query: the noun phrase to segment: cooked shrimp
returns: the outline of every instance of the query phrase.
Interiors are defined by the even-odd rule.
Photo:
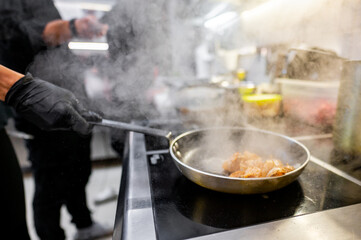
[[[241,178],[244,176],[245,172],[246,171],[236,171],[232,173],[228,176],[230,177]]]
[[[267,173],[266,177],[270,177],[281,176],[285,174],[286,172],[287,171],[283,168],[279,167],[275,167],[273,168]]]
[[[234,172],[239,170],[239,166],[241,162],[242,158],[242,154],[238,152],[237,152],[233,154],[230,160],[224,162],[222,166],[223,168],[224,169],[229,172]]]
[[[264,161],[256,154],[246,151],[243,154],[239,152],[234,153],[230,159],[224,162],[222,166],[223,166],[224,170],[228,172],[230,177],[247,178],[270,177],[281,176],[289,172],[294,170],[295,168],[287,164],[285,166],[279,159],[268,159]]]
[[[243,174],[243,178],[256,178],[261,177],[261,169],[257,167],[249,167],[246,171],[244,175]]]
[[[287,165],[283,167],[288,171],[286,172],[290,172],[296,169],[294,167],[287,164],[285,164]]]
[[[269,171],[275,167],[275,164],[273,160],[266,160],[263,166],[262,171],[261,173],[262,177],[266,177]]]

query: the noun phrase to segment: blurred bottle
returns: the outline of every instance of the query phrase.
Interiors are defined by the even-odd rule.
[[[242,68],[238,68],[240,69],[237,69],[236,74],[238,82],[239,81],[244,81],[246,78],[246,70]]]
[[[345,61],[343,65],[343,70],[342,70],[340,87],[338,95],[338,99],[335,122],[334,121],[333,136],[335,149],[344,153],[352,155],[361,155],[361,61]]]

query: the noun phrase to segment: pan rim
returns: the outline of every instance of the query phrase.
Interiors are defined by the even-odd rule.
[[[266,130],[259,129],[247,127],[211,127],[209,128],[203,128],[195,130],[188,131],[179,135],[175,138],[174,138],[169,147],[169,151],[172,157],[177,163],[190,170],[210,177],[214,177],[223,179],[227,180],[248,181],[255,181],[274,180],[282,178],[289,175],[294,175],[303,170],[309,162],[311,155],[309,151],[306,146],[297,140],[285,135],[278,133]],[[190,166],[186,164],[182,161],[178,159],[178,157],[174,154],[173,149],[173,145],[180,139],[185,136],[198,132],[202,132],[212,130],[219,130],[217,129],[232,130],[242,130],[259,132],[269,134],[283,138],[288,140],[299,145],[300,147],[304,149],[307,155],[307,159],[303,163],[301,166],[296,169],[281,176],[272,177],[250,178],[239,178],[224,176],[203,171]]]

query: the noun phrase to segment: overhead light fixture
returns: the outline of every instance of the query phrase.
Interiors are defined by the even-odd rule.
[[[229,11],[231,12],[226,12],[212,18],[208,20],[204,23],[204,26],[209,29],[216,30],[219,28],[223,28],[226,26],[227,26],[234,21],[239,17],[238,13],[233,11]]]
[[[104,51],[108,50],[109,46],[108,43],[92,42],[69,42],[68,47],[73,50],[83,50],[100,51]]]

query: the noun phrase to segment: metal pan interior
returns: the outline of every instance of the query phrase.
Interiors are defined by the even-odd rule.
[[[293,139],[280,134],[267,131],[243,128],[212,128],[193,131],[185,133],[177,137],[171,144],[171,154],[175,161],[177,166],[185,176],[198,184],[203,186],[220,179],[227,182],[232,181],[263,181],[268,180],[273,181],[274,188],[277,188],[277,178],[289,178],[293,175],[297,177],[309,161],[309,152],[305,146]],[[231,178],[226,175],[222,167],[223,162],[231,157],[233,153],[247,151],[255,153],[264,159],[271,158],[275,158],[280,160],[285,164],[287,163],[296,168],[295,170],[283,176],[268,178]],[[217,187],[223,183],[211,183]],[[214,190],[224,191],[223,187]],[[205,187],[214,189],[213,187],[205,186]],[[292,181],[286,181],[287,184]],[[233,186],[236,188],[240,186]]]

